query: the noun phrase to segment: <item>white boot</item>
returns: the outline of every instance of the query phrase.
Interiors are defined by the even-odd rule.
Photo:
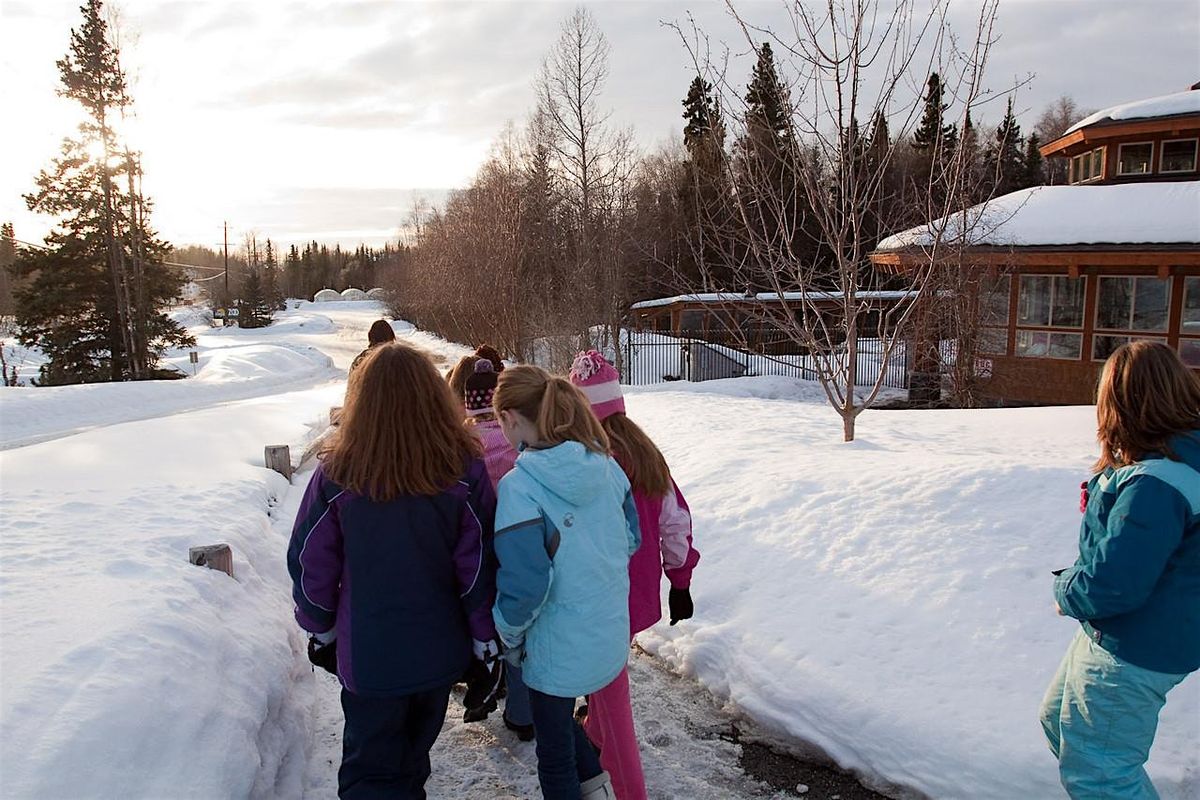
[[[615,800],[616,796],[612,786],[610,776],[606,771],[602,771],[600,774],[586,781],[581,784],[581,800]]]

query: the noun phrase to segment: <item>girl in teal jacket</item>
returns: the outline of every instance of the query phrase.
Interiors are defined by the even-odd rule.
[[[610,781],[585,734],[574,720],[575,699],[605,687],[625,669],[628,652],[628,561],[640,544],[640,529],[628,479],[609,453],[609,440],[582,393],[565,378],[553,377],[533,366],[508,367],[500,376],[493,402],[504,436],[520,452],[514,468],[499,481],[495,549],[500,563],[493,618],[510,660],[520,665],[528,688],[537,744],[539,782],[546,800],[588,800],[613,797]]]
[[[1124,346],[1110,357],[1103,371],[1097,397],[1098,433],[1102,454],[1086,490],[1078,561],[1055,578],[1054,591],[1058,613],[1080,620],[1080,627],[1043,701],[1041,720],[1053,753],[1059,759],[1060,779],[1072,798],[1158,798],[1144,768],[1167,692],[1200,666],[1200,381],[1166,345],[1140,340]]]

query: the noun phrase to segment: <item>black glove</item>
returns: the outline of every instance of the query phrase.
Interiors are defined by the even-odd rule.
[[[324,645],[314,636],[310,636],[308,643],[307,653],[310,661],[314,666],[319,667],[336,676],[337,672],[337,658],[336,651],[337,643],[336,639]]]
[[[464,713],[464,722],[475,722],[484,720],[493,711],[497,708],[497,696],[504,683],[504,660],[499,658],[493,658],[488,663],[473,658],[464,677],[467,688],[463,699]]]
[[[670,588],[668,600],[670,619],[670,625],[675,625],[678,621],[692,618],[694,611],[693,603],[689,589]]]

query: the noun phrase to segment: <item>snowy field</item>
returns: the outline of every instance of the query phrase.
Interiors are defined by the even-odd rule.
[[[1092,408],[873,412],[859,419],[859,442],[840,443],[840,422],[810,385],[786,378],[762,377],[631,389],[628,408],[663,447],[694,512],[702,561],[695,578],[696,619],[643,634],[640,644],[785,743],[809,742],[894,795],[948,798],[1063,798],[1037,719],[1039,699],[1075,628],[1053,612],[1049,571],[1072,562],[1078,523],[1078,485],[1094,455]],[[264,444],[291,444],[294,461],[344,393],[344,372],[381,309],[369,303],[303,304],[269,328],[251,331],[196,329],[201,361],[198,377],[183,381],[0,391],[0,665],[0,796],[49,798],[331,797],[339,743],[335,685],[309,669],[294,625],[283,553],[305,475],[289,483],[261,467]],[[718,719],[641,658],[634,666],[635,698],[652,797],[685,799],[771,796],[740,773],[733,746],[711,733]],[[533,797],[532,746],[518,744],[498,723],[463,726],[452,711],[434,758],[433,799]],[[1193,676],[1171,694],[1149,765],[1166,800],[1200,797],[1200,680]],[[235,551],[235,578],[187,565],[187,546],[227,541]],[[398,333],[446,363],[467,350],[395,322]]]

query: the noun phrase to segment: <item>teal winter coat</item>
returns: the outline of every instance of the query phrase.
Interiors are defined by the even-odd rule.
[[[1088,484],[1088,499],[1080,535],[1080,553],[1075,565],[1059,574],[1053,590],[1062,613],[1081,621],[1086,634],[1111,654],[1140,667],[1158,672],[1180,674],[1200,669],[1200,430],[1174,437],[1168,446],[1178,461],[1156,454],[1128,466],[1096,474]]]
[[[640,530],[628,479],[613,458],[587,451],[581,443],[566,442],[544,450],[525,450],[500,482],[498,492],[495,549],[500,563],[497,575],[497,599],[492,613],[498,633],[507,647],[521,649],[524,683],[541,693],[562,697],[579,697],[607,686],[626,666],[629,644],[628,561],[640,544]]]

